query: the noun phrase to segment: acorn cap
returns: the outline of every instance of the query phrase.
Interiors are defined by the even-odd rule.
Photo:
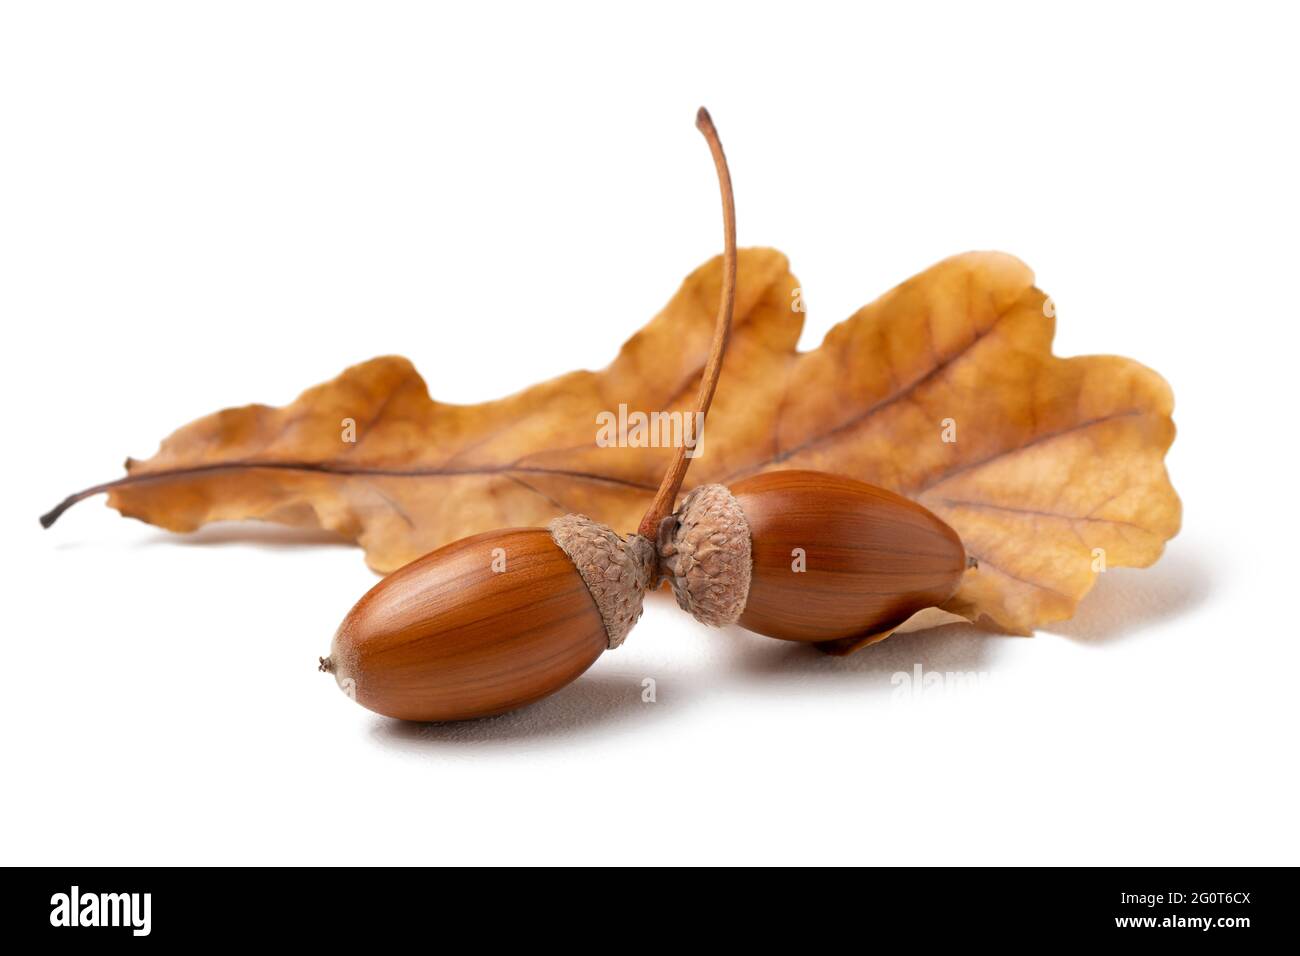
[[[624,539],[608,527],[582,515],[565,515],[553,520],[548,526],[552,539],[569,556],[592,595],[605,625],[610,650],[619,646],[642,614],[644,595],[651,585],[655,576],[656,556],[654,547],[646,538],[633,534]]]
[[[725,485],[709,484],[694,489],[683,501],[675,515],[662,526],[658,545],[661,570],[669,580],[679,606],[704,623],[721,627],[735,623],[745,609],[749,592],[752,569],[751,529],[737,499]]]

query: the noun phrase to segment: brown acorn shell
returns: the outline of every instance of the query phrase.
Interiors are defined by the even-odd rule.
[[[917,503],[886,490],[846,477],[819,472],[790,470],[762,473],[730,485],[751,529],[752,571],[747,602],[738,623],[749,630],[785,640],[820,642],[873,634],[898,626],[917,611],[944,603],[955,591],[966,569],[966,554],[960,538],[948,525]],[[805,570],[797,571],[797,549],[802,549]]]
[[[399,569],[368,591],[346,617],[333,639],[329,665],[341,689],[370,710],[391,717],[420,721],[445,721],[491,716],[529,704],[560,689],[586,671],[607,647],[608,635],[597,605],[573,562],[544,529],[526,528],[484,533],[454,542]]]

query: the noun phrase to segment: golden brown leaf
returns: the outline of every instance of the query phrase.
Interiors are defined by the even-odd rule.
[[[1158,374],[1129,359],[1104,355],[1063,359],[1051,355],[1055,312],[1023,263],[1000,253],[971,253],[946,260],[893,290],[832,330],[818,350],[789,358],[777,388],[779,410],[765,422],[751,421],[750,447],[763,449],[740,473],[774,467],[799,467],[841,472],[890,488],[921,502],[952,525],[979,563],[946,609],[973,619],[983,613],[1008,630],[1027,633],[1036,625],[1069,617],[1104,567],[1150,565],[1180,527],[1181,507],[1162,462],[1174,435],[1171,390]],[[735,426],[720,415],[710,426],[728,437]]]
[[[896,288],[832,330],[816,351],[796,352],[803,316],[793,308],[798,285],[780,252],[751,248],[740,253],[734,333],[702,446],[686,487],[776,468],[810,468],[843,473],[913,496],[951,524],[979,562],[946,609],[974,619],[982,613],[1013,632],[1071,615],[1102,566],[1150,565],[1179,526],[1180,506],[1162,462],[1173,435],[1171,392],[1158,374],[1117,356],[1059,359],[1050,353],[1055,321],[1027,266],[1004,254],[972,253],[944,261]],[[713,260],[690,275],[664,310],[628,342],[605,371],[571,373],[497,401],[465,407],[434,402],[410,362],[393,356],[362,363],[279,409],[258,405],[222,411],[179,429],[149,461],[128,463],[129,478],[110,490],[109,503],[123,513],[179,532],[211,521],[251,518],[334,530],[364,546],[371,567],[386,572],[458,537],[495,528],[541,525],[562,512],[582,512],[619,529],[634,529],[667,464],[668,449],[597,447],[597,412],[689,410],[711,335],[720,279],[720,260]],[[341,440],[343,419],[356,421],[356,443]]]

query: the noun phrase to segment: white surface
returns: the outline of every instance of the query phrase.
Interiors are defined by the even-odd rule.
[[[0,852],[9,863],[488,862],[1297,863],[1295,410],[1297,325],[1296,23],[1285,7],[1092,6],[1071,15],[1039,5],[856,12],[773,7],[519,8],[455,12],[427,5],[253,4],[7,4],[0,18],[0,312],[4,324],[3,693],[0,697]],[[1027,640],[945,628],[837,660],[742,632],[708,632],[657,600],[626,645],[557,697],[511,717],[448,728],[398,726],[353,706],[313,667],[343,613],[374,580],[358,550],[268,530],[220,527],[179,539],[86,502],[45,533],[34,519],[70,490],[117,475],[124,456],[147,457],[174,427],[228,404],[284,402],[354,362],[389,351],[411,356],[440,400],[485,400],[577,366],[598,367],[720,243],[715,180],[691,118],[700,102],[712,108],[734,167],[742,245],[774,244],[790,255],[809,304],[804,348],[860,305],[945,255],[992,247],[1024,257],[1058,305],[1058,353],[1118,352],[1147,362],[1173,383],[1180,434],[1167,462],[1185,504],[1185,529],[1153,570],[1108,572],[1073,621]],[[985,671],[978,689],[899,699],[893,673]],[[658,703],[641,703],[642,678],[656,679]]]

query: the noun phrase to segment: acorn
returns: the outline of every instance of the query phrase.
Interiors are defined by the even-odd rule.
[[[578,678],[605,649],[619,646],[641,614],[642,600],[654,573],[655,555],[651,543],[633,534],[625,541],[607,527],[582,516],[570,515],[554,520],[548,529],[526,528],[488,532],[454,542],[399,569],[370,590],[351,610],[334,636],[329,657],[321,660],[321,669],[333,673],[341,689],[365,707],[391,717],[424,721],[441,721],[490,716],[530,704]]]
[[[728,486],[709,484],[694,489],[657,535],[660,562],[680,606],[702,622],[719,627],[733,624],[779,639],[817,643],[824,651],[844,653],[885,637],[919,610],[943,604],[956,590],[969,565],[964,546],[955,531],[923,506],[892,492],[847,477],[811,471],[789,470],[762,473]]]

